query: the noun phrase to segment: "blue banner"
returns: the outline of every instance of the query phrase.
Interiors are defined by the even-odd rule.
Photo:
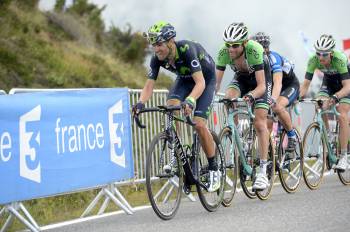
[[[113,182],[131,178],[134,172],[132,154],[131,128],[128,89],[85,89],[73,91],[40,92],[0,96],[0,204],[31,199],[93,187]]]

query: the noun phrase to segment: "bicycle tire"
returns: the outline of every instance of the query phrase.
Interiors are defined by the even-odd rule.
[[[222,150],[219,139],[215,132],[210,131],[214,141],[215,145],[215,154],[217,158],[218,167],[222,174],[220,180],[220,187],[217,191],[213,192],[209,192],[199,185],[196,185],[197,189],[198,196],[202,205],[207,211],[212,212],[216,211],[222,202],[224,190],[224,184],[226,175],[225,162],[225,158],[222,153]],[[200,152],[200,153],[196,155],[197,164],[200,181],[205,183],[208,179],[208,175],[209,173],[208,168],[207,159],[204,152]],[[210,198],[213,198],[213,201],[210,201]]]
[[[226,165],[226,176],[224,188],[224,194],[222,204],[223,206],[228,207],[231,205],[236,191],[237,186],[238,168],[239,170],[238,163],[238,155],[237,146],[234,147],[234,152],[235,153],[231,154],[232,147],[231,149],[232,143],[232,132],[230,128],[226,127],[221,130],[219,138],[220,138],[220,142],[223,149],[223,154],[225,157]]]
[[[269,147],[267,160],[268,164],[267,165],[266,172],[269,182],[269,186],[265,189],[261,191],[256,191],[256,193],[257,197],[261,200],[266,200],[270,197],[274,183],[275,177],[275,166],[276,166],[275,162],[275,158],[274,149],[271,137],[269,139]]]
[[[170,150],[168,146],[168,137],[165,132],[161,132],[154,137],[147,152],[146,163],[146,184],[148,197],[152,207],[157,216],[164,220],[172,219],[175,215],[180,205],[183,182],[183,171],[179,157],[175,153],[175,160],[176,162],[170,173],[166,173],[163,169],[165,162],[169,162],[171,158],[170,155]],[[161,163],[159,150],[168,156],[165,157]],[[175,194],[174,196],[170,196],[171,192]]]
[[[318,189],[323,178],[324,173],[326,166],[325,167],[326,157],[326,145],[322,137],[322,133],[319,124],[316,122],[312,122],[307,128],[304,135],[303,142],[304,155],[303,164],[303,174],[304,180],[307,186],[312,190]],[[318,178],[313,178],[315,183],[311,183],[311,178],[316,176]],[[311,177],[310,174],[315,174]],[[317,159],[311,159],[315,157]],[[312,164],[312,167],[308,166]],[[321,144],[317,143],[320,141]],[[313,168],[316,167],[316,169]]]
[[[239,177],[241,186],[243,191],[247,197],[251,199],[255,199],[257,196],[256,197],[256,192],[252,190],[252,187],[254,180],[255,175],[254,162],[257,162],[258,157],[257,156],[257,144],[254,142],[257,141],[256,137],[256,133],[254,138],[252,138],[252,143],[251,145],[244,155],[246,160],[247,164],[252,168],[253,172],[251,176],[245,175],[243,171],[243,165],[240,157],[238,157],[239,171]],[[243,132],[242,141],[247,141],[249,135],[250,129],[248,128]],[[247,156],[248,152],[251,155]]]
[[[288,139],[286,131],[284,129],[280,137],[280,142],[278,148],[278,173],[281,184],[284,189],[287,193],[294,193],[297,189],[300,184],[301,180],[303,177],[303,153],[302,140],[299,132],[295,128],[297,140],[297,145],[295,151],[294,158],[285,162],[286,155],[285,152],[286,143],[285,139]]]

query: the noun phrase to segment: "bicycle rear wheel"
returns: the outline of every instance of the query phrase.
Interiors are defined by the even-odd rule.
[[[303,174],[304,180],[307,186],[312,190],[314,190],[318,188],[322,180],[325,169],[326,153],[326,145],[323,140],[321,131],[318,123],[314,122],[308,126],[304,135],[303,142],[304,155],[303,160]]]
[[[244,171],[243,162],[239,156],[239,162],[238,160],[239,168],[239,173],[240,183],[243,191],[248,198],[252,199],[256,198],[256,193],[252,190],[252,186],[254,182],[255,172],[256,172],[255,167],[255,163],[259,163],[258,152],[258,147],[256,135],[255,135],[254,139],[250,132],[250,128],[247,128],[243,133],[243,137],[242,139],[245,143],[242,145],[244,146],[243,151],[245,152],[244,157],[246,162],[251,168],[253,172],[252,175],[247,175]]]
[[[216,211],[221,204],[223,199],[225,179],[226,175],[225,158],[222,152],[222,148],[218,137],[212,130],[211,132],[215,145],[215,156],[217,161],[218,167],[221,173],[220,182],[220,187],[217,191],[213,192],[209,192],[199,185],[196,185],[199,199],[201,203],[206,210],[210,212]],[[199,181],[200,181],[208,186],[209,179],[209,175],[208,164],[206,156],[202,149],[200,144],[198,143],[199,152],[197,153],[196,158],[198,163],[197,164],[199,176]]]
[[[237,147],[232,144],[232,132],[230,128],[228,127],[224,127],[220,133],[220,139],[221,145],[223,149],[223,154],[225,158],[226,164],[226,176],[224,188],[224,193],[223,198],[222,205],[226,207],[230,206],[234,197],[234,195],[236,191],[238,171],[238,158]]]
[[[179,157],[175,154],[172,158],[169,146],[168,137],[165,132],[161,132],[154,137],[147,152],[146,167],[146,184],[148,196],[152,207],[155,213],[163,220],[168,220],[174,217],[180,204],[183,182],[183,173]],[[163,167],[167,166],[167,168]]]
[[[281,184],[287,193],[294,193],[297,189],[299,185],[302,178],[303,157],[302,140],[299,132],[296,129],[297,144],[293,155],[289,154],[285,152],[288,142],[288,137],[285,129],[281,135],[280,142],[278,150],[278,172]],[[287,156],[292,156],[292,159],[287,159],[286,160]]]
[[[256,191],[256,193],[257,197],[261,200],[267,200],[269,197],[271,193],[273,186],[275,178],[275,158],[272,140],[273,139],[269,138],[269,147],[267,161],[267,165],[266,172],[269,182],[269,186],[265,189],[261,191]]]

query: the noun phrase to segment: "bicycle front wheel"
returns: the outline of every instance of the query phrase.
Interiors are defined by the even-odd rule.
[[[220,186],[218,190],[214,192],[209,192],[199,185],[196,185],[199,199],[201,203],[206,210],[210,212],[216,211],[221,204],[223,199],[225,179],[226,175],[225,160],[224,156],[222,152],[222,148],[218,136],[211,130],[211,134],[213,138],[215,146],[215,155],[219,170],[221,174],[220,177]],[[201,147],[200,152],[196,156],[198,164],[197,166],[199,170],[197,170],[199,174],[199,181],[207,185],[208,187],[209,179],[209,173],[208,164],[206,156],[199,143],[197,144]]]
[[[226,177],[224,187],[224,194],[222,204],[223,206],[227,207],[231,205],[234,195],[236,191],[238,171],[238,155],[237,148],[232,142],[232,132],[230,128],[228,127],[224,127],[226,128],[223,128],[220,134],[220,139],[221,145],[223,149],[223,154],[225,158],[226,164]]]
[[[318,123],[316,122],[309,125],[304,135],[303,142],[304,153],[303,166],[303,174],[304,180],[307,186],[312,190],[314,190],[318,188],[322,180],[325,169],[326,153],[326,146],[322,138],[322,133]]]
[[[178,155],[171,155],[170,143],[168,142],[168,138],[165,132],[161,132],[154,137],[147,152],[146,167],[146,184],[148,196],[152,207],[155,213],[163,220],[168,220],[174,217],[180,204],[183,182],[183,174],[182,169]]]
[[[294,154],[286,154],[286,150],[288,142],[288,137],[286,131],[284,130],[280,138],[280,142],[278,150],[278,173],[282,186],[287,193],[294,193],[297,189],[299,185],[302,178],[303,156],[302,140],[300,134],[296,129],[297,143],[295,149]]]

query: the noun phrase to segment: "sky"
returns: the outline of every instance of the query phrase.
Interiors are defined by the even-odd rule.
[[[337,43],[336,48],[342,50],[342,40],[350,37],[350,28],[348,24],[350,12],[350,0],[295,0],[291,1],[281,0],[219,0],[213,1],[179,0],[175,1],[165,0],[90,0],[89,2],[102,6],[107,6],[102,15],[107,28],[112,24],[123,29],[129,23],[135,31],[145,31],[156,22],[161,20],[170,22],[175,28],[177,32],[177,40],[186,39],[197,40],[215,60],[218,50],[223,43],[222,34],[226,26],[233,22],[243,22],[248,26],[249,34],[252,35],[261,30],[271,37],[270,49],[276,51],[295,63],[295,72],[300,80],[304,79],[308,55],[305,49],[300,34],[301,30],[312,44],[318,39],[321,34],[332,34]],[[56,0],[40,0],[39,7],[43,10],[51,10]],[[226,85],[234,74],[228,67],[224,79]],[[73,0],[66,0],[67,5]]]

